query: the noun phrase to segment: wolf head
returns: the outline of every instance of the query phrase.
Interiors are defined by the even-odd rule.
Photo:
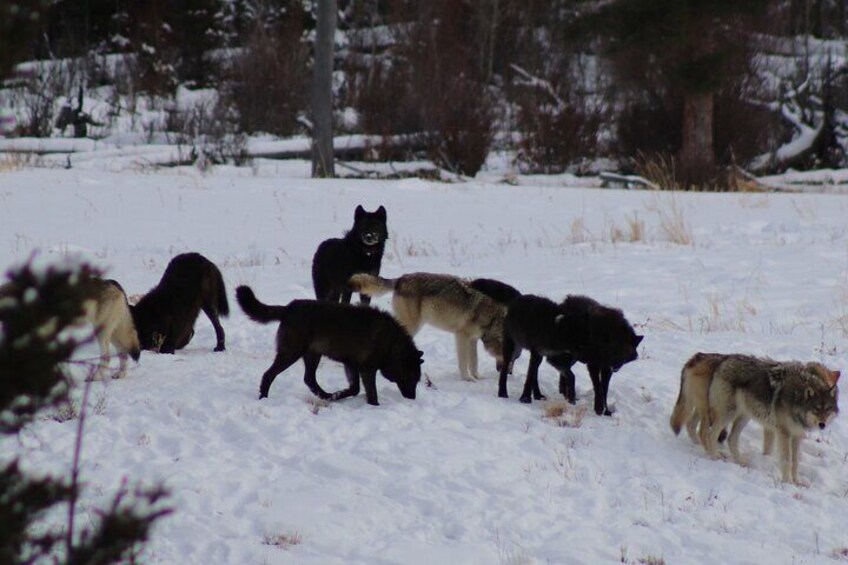
[[[387,214],[385,208],[381,206],[374,212],[366,212],[360,204],[355,210],[353,227],[350,232],[354,239],[362,245],[367,255],[376,252],[383,247],[388,236],[387,231]]]
[[[404,398],[415,400],[417,385],[421,377],[421,366],[423,362],[423,353],[416,348],[412,339],[400,340],[395,344],[389,361],[381,370],[384,377],[388,380],[395,383]]]
[[[838,388],[836,383],[840,375],[839,371],[827,371],[828,376],[825,380],[815,370],[815,377],[804,387],[802,404],[803,410],[802,414],[804,427],[808,429],[825,429],[838,413]]]

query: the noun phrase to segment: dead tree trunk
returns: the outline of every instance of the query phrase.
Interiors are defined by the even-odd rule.
[[[317,15],[312,94],[312,178],[334,177],[333,124],[333,106],[332,83],[334,44],[337,14],[337,0],[317,0],[318,4]]]
[[[711,91],[702,93],[688,93],[684,99],[681,147],[679,154],[680,173],[682,173],[682,179],[687,185],[698,184],[711,181],[715,174],[716,163],[714,145],[714,95]]]

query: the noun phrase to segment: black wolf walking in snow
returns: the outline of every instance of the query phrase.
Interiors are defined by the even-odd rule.
[[[391,315],[373,308],[308,300],[295,300],[284,306],[272,306],[261,303],[248,286],[241,286],[236,289],[237,301],[248,316],[258,323],[281,322],[277,334],[276,355],[272,364],[262,377],[259,398],[266,398],[275,378],[301,358],[305,364],[304,382],[315,395],[325,400],[337,400],[357,395],[362,381],[369,405],[378,405],[376,374],[378,370],[385,378],[395,383],[405,398],[414,399],[421,373],[422,355],[409,335]],[[344,364],[349,388],[329,394],[317,383],[316,372],[322,355]]]

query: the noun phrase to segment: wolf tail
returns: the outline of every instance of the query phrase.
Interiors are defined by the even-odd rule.
[[[679,395],[670,418],[670,425],[672,430],[675,435],[678,435],[686,418],[686,400],[684,392],[684,384],[686,376],[686,368],[685,366],[681,372]]]
[[[287,310],[287,306],[277,306],[267,305],[259,301],[252,290],[247,286],[242,285],[236,288],[236,298],[243,311],[254,321],[265,324],[274,321],[283,321]]]
[[[394,291],[396,285],[397,279],[388,279],[363,273],[352,275],[348,282],[348,285],[352,292],[356,292],[370,296],[381,296],[389,292]]]

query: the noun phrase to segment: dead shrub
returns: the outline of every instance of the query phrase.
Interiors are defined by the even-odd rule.
[[[246,133],[266,133],[282,136],[290,136],[298,131],[298,114],[305,110],[310,73],[308,69],[309,51],[303,40],[303,13],[292,13],[278,29],[266,29],[259,21],[255,26],[242,53],[235,58],[228,73],[233,85],[224,95],[226,103],[237,111],[239,129]]]

